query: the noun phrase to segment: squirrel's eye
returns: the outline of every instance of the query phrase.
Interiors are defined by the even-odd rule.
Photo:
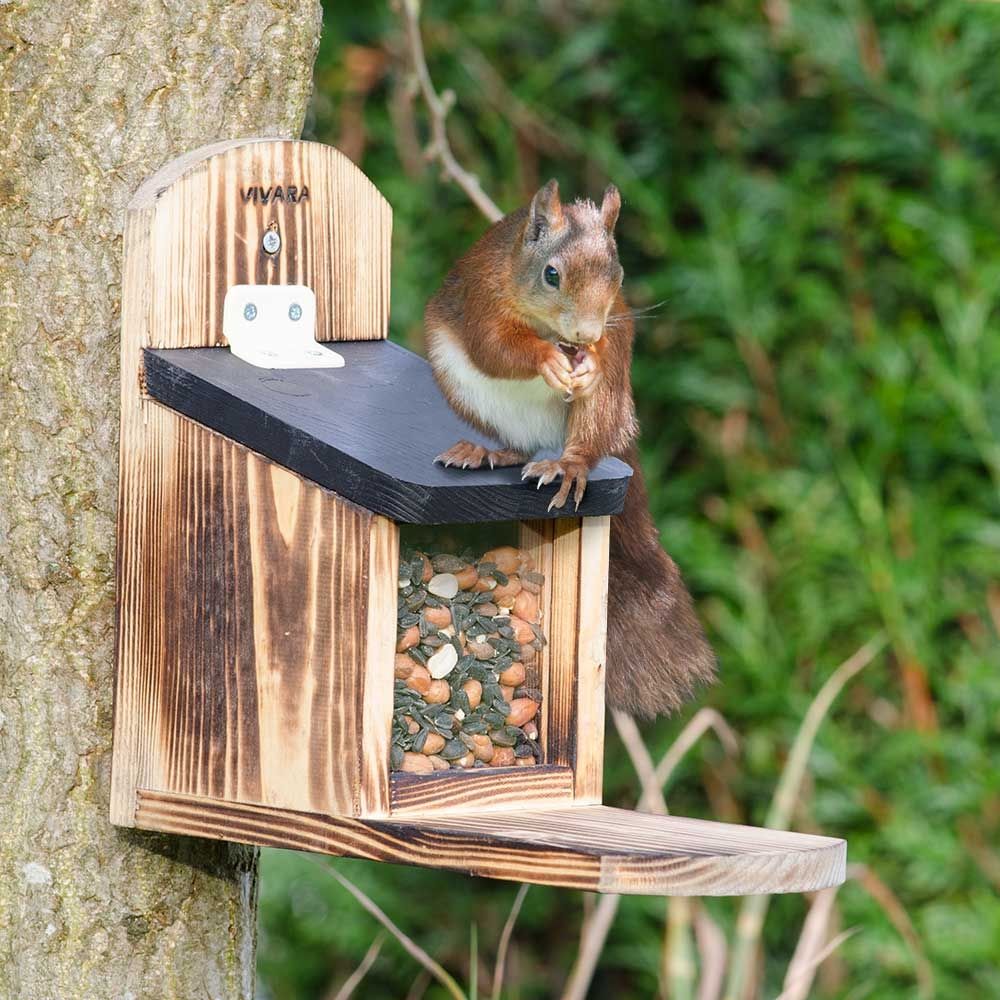
[[[545,283],[554,288],[558,288],[560,284],[560,276],[558,270],[551,265],[546,265],[543,272]]]

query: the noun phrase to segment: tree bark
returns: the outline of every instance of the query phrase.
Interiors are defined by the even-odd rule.
[[[250,849],[114,829],[108,821],[113,655],[121,237],[125,207],[139,183],[170,158],[216,139],[254,135],[293,136],[302,128],[322,16],[319,0],[107,0],[60,4],[29,0],[0,0],[0,1000],[184,1000],[253,997],[257,857]]]

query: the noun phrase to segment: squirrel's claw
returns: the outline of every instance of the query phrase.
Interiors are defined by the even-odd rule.
[[[585,493],[588,476],[588,469],[584,463],[543,460],[526,465],[522,474],[522,479],[537,478],[536,490],[553,482],[557,477],[561,477],[560,487],[552,499],[548,507],[549,511],[563,507],[572,492],[575,508],[579,508]]]
[[[510,449],[492,451],[483,446],[466,441],[461,441],[435,457],[434,462],[441,463],[444,467],[459,466],[463,469],[478,469],[488,464],[491,469],[523,464],[525,456]]]

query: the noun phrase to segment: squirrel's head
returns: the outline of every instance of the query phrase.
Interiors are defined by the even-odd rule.
[[[560,342],[575,345],[591,345],[603,336],[607,319],[622,284],[623,270],[618,259],[614,230],[620,207],[620,196],[616,187],[608,186],[599,207],[592,202],[580,200],[565,206],[561,203],[557,181],[552,179],[535,194],[530,205],[521,238],[520,251],[515,258],[515,277],[520,307],[547,335]]]

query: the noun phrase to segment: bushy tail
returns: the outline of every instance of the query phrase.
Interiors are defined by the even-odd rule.
[[[620,456],[634,471],[622,513],[611,518],[608,616],[607,695],[609,705],[641,717],[670,714],[692,698],[698,686],[715,680],[715,656],[707,641],[678,568],[662,548],[658,531],[649,512],[648,498],[635,447]]]

